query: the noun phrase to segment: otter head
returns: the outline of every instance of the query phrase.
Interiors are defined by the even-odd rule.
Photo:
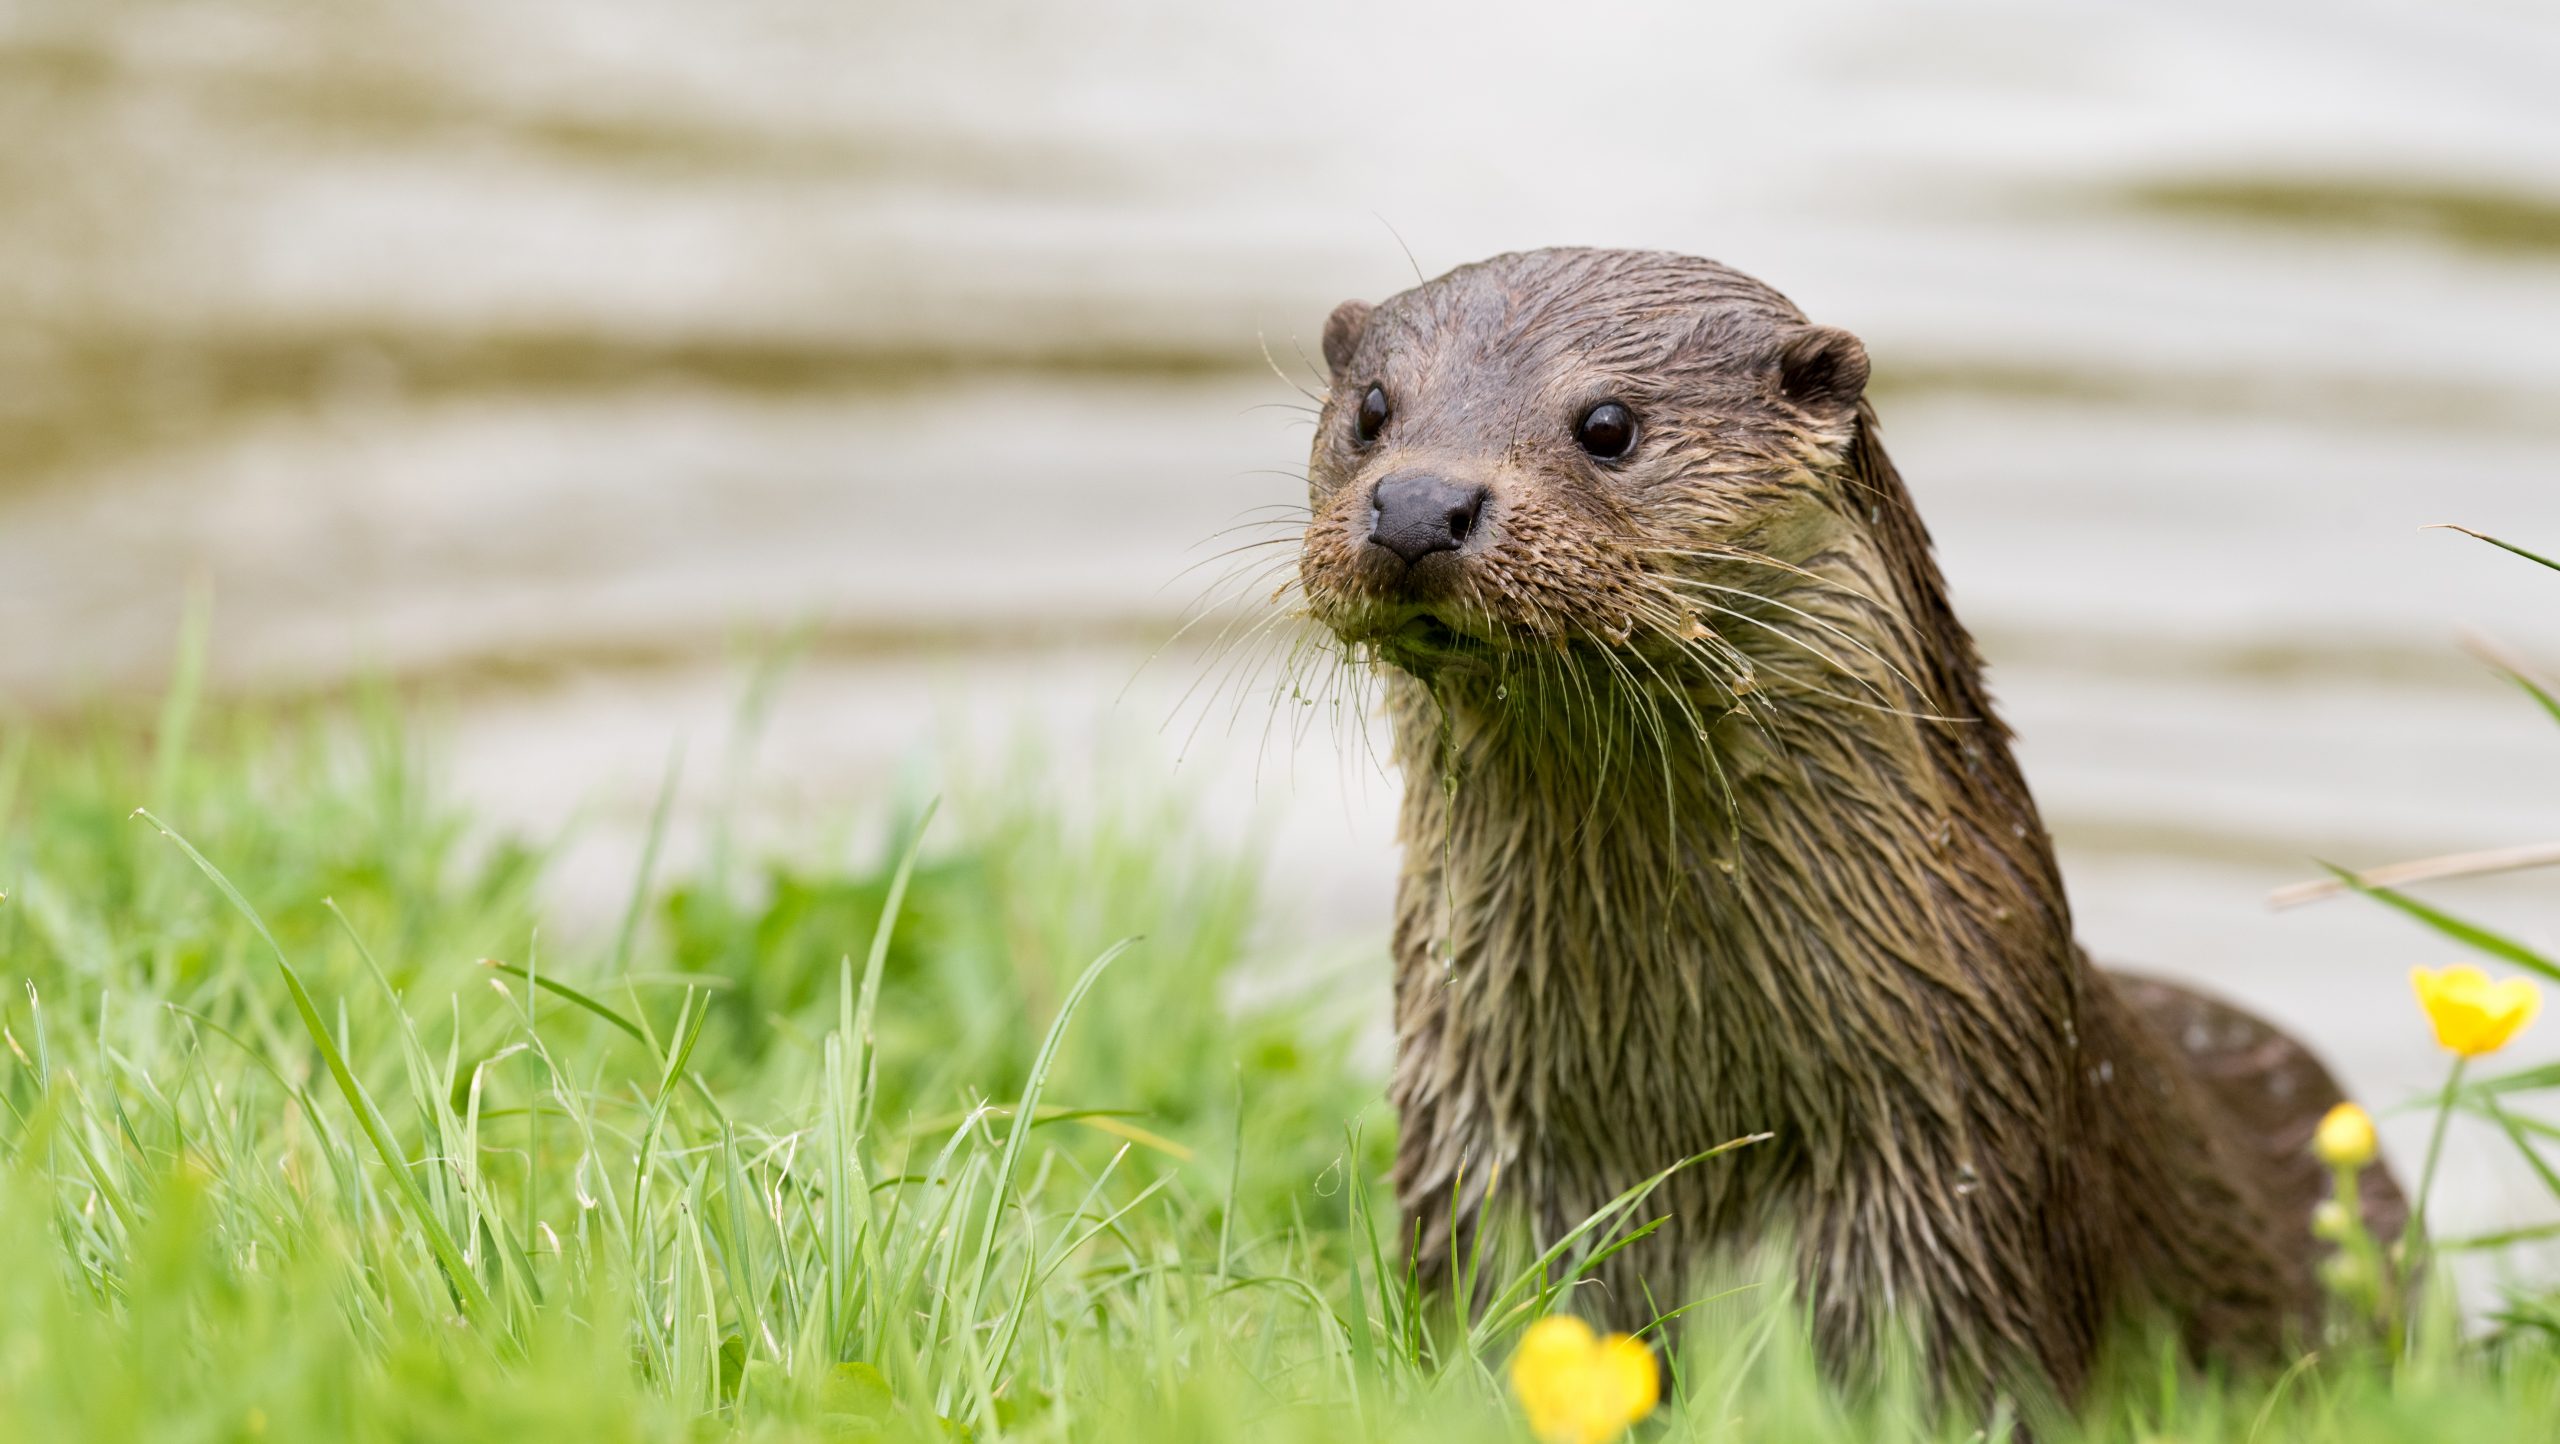
[[[1812,325],[1776,291],[1714,262],[1660,253],[1547,249],[1468,265],[1376,305],[1348,301],[1329,317],[1322,343],[1331,381],[1313,447],[1301,579],[1311,613],[1349,646],[1432,682],[1508,674],[1519,660],[1598,647],[1748,688],[1745,653],[1723,637],[1745,613],[1870,520],[1850,465],[1868,367],[1863,346],[1845,331]]]

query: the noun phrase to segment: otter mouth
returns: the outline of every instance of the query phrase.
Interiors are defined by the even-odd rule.
[[[1418,675],[1431,675],[1454,661],[1486,654],[1496,649],[1496,641],[1476,628],[1426,609],[1415,609],[1379,619],[1360,638],[1379,659]]]
[[[1478,640],[1434,614],[1424,613],[1407,618],[1380,639],[1381,645],[1392,646],[1402,650],[1442,653],[1463,650],[1478,644]]]

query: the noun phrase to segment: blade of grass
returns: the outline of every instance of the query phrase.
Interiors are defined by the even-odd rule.
[[[1382,1254],[1377,1245],[1376,1219],[1366,1202],[1366,1190],[1357,1176],[1356,1164],[1346,1164],[1351,1173],[1348,1212],[1356,1237],[1345,1255],[1350,1277],[1349,1319],[1344,1327],[1345,1374],[1353,1383],[1354,1410],[1361,1408],[1357,1379],[1377,1372],[1376,1348],[1359,1245],[1365,1241],[1381,1299],[1382,1313],[1389,1285]],[[1357,1158],[1357,1133],[1346,1127],[1346,1158]]]
[[[2483,1095],[2536,1091],[2560,1086],[2560,1061],[2531,1067],[2473,1083],[2466,1092]]]
[[[654,1052],[654,1042],[638,1024],[592,996],[546,974],[539,974],[496,959],[481,959],[480,965],[493,971],[522,980],[530,987],[546,992],[588,1012]],[[715,1119],[725,1121],[726,1117],[716,1095],[702,1079],[688,1071],[684,1079],[701,1102],[709,1108]]]
[[[2554,1200],[2560,1200],[2560,1175],[2541,1155],[2525,1132],[2497,1101],[2494,1094],[2482,1094],[2482,1108],[2497,1122]]]
[[[1035,1128],[1057,1123],[1074,1123],[1184,1163],[1192,1161],[1198,1156],[1192,1148],[1124,1120],[1133,1114],[1128,1110],[1074,1108],[1064,1105],[1043,1105],[1034,1121]],[[947,1113],[908,1124],[903,1131],[908,1138],[943,1133],[972,1117],[1012,1118],[1014,1109],[1004,1106],[989,1106],[965,1113]]]
[[[1118,1223],[1174,1182],[1174,1175],[1165,1174],[1143,1188],[1129,1202],[1061,1243],[1053,1259],[1044,1265],[1034,1256],[1028,1259],[1023,1284],[1009,1310],[1003,1335],[989,1355],[990,1365],[1000,1373],[1009,1362],[1021,1331],[1022,1322],[1030,1313],[1034,1285],[1047,1284],[1076,1252],[1105,1232],[1117,1232]]]
[[[1240,1065],[1234,1072],[1234,1124],[1230,1164],[1217,1241],[1216,1276],[1222,1283],[1229,1276],[1232,1253],[1232,1230],[1240,1188],[1244,1142],[1244,1092]]]
[[[521,1323],[530,1323],[530,1312],[543,1304],[543,1291],[526,1249],[495,1198],[482,1165],[478,1136],[487,1060],[474,1065],[467,1094],[467,1112],[463,1127],[464,1147],[453,1165],[461,1174],[461,1185],[477,1212],[477,1225],[498,1243],[503,1278],[514,1283],[511,1301],[517,1306],[511,1315]]]
[[[901,854],[868,949],[857,1000],[839,992],[840,1024],[852,1053],[852,1081],[860,1090],[850,1114],[858,1132],[868,1133],[877,1079],[877,1058],[873,1032],[882,977],[895,928],[927,832],[939,808],[939,797],[927,801]]]
[[[2322,861],[2321,866],[2349,888],[2392,907],[2437,932],[2479,952],[2522,966],[2554,981],[2560,981],[2560,966],[2528,947],[2502,935],[2453,916],[2388,887],[2372,884],[2346,869]]]
[[[2435,524],[2427,529],[2443,529],[2452,530],[2481,541],[2556,571],[2560,571],[2560,561],[2555,561],[2520,546],[2458,524]]]
[[[666,1117],[668,1105],[678,1081],[687,1075],[687,1066],[707,1021],[709,1011],[708,1000],[689,990],[686,995],[674,1031],[674,1044],[669,1053],[647,1122],[640,1139],[635,1164],[635,1197],[648,1172],[657,1140]]]
[[[683,751],[680,745],[671,752],[652,815],[632,889],[606,968],[607,974],[617,976],[625,972],[646,906],[682,769]]]
[[[1118,941],[1096,958],[1069,989],[1033,1062],[991,1184],[988,1207],[971,1273],[966,1320],[975,1320],[981,1307],[1006,1196],[1037,1120],[1038,1101],[1074,1013],[1107,968],[1137,940],[1133,938]]]
[[[840,961],[837,1028],[824,1044],[827,1189],[823,1265],[829,1349],[846,1349],[855,1317],[853,1265],[858,1252],[863,1273],[877,1293],[885,1272],[880,1252],[878,1222],[860,1152],[868,1133],[877,1070],[872,1036],[880,982],[893,933],[925,834],[940,804],[936,798],[927,803],[900,858],[873,933],[862,978],[857,986],[848,956]]]
[[[1543,1293],[1546,1270],[1586,1238],[1601,1232],[1605,1245],[1635,1208],[1673,1175],[1740,1148],[1769,1140],[1774,1134],[1759,1133],[1732,1140],[1683,1159],[1616,1196],[1522,1267],[1495,1297],[1488,1301],[1469,1335],[1470,1349],[1480,1356],[1489,1352],[1493,1336],[1508,1325],[1521,1299]],[[1581,1268],[1568,1271],[1559,1286],[1568,1287],[1580,1276]]]
[[[2438,1242],[2433,1245],[2436,1250],[2445,1252],[2495,1250],[2519,1244],[2560,1238],[2560,1220],[2496,1232],[2472,1235]]]
[[[527,1305],[539,1306],[543,1295],[524,1245],[492,1198],[481,1170],[477,1138],[483,1062],[472,1067],[464,1093],[465,1118],[458,1123],[451,1115],[461,1032],[457,999],[454,1031],[448,1046],[445,1086],[437,1087],[423,1044],[390,976],[335,898],[324,898],[321,905],[335,918],[378,986],[399,1027],[404,1059],[416,1107],[425,1126],[446,1143],[437,1150],[446,1154],[453,1181],[476,1214],[475,1226],[486,1230],[499,1246],[502,1277],[514,1284],[512,1317],[524,1321]],[[454,1148],[452,1134],[459,1128],[460,1146]]]
[[[720,1131],[721,1206],[712,1224],[719,1234],[721,1259],[741,1329],[752,1347],[760,1344],[777,1363],[785,1361],[765,1314],[770,1294],[760,1226],[756,1243],[750,1244],[747,1231],[757,1214],[748,1206],[753,1197],[740,1156],[735,1128],[723,1121]]]
[[[2497,664],[2496,669],[2501,676],[2524,692],[2541,706],[2553,720],[2560,721],[2560,699],[2530,676],[2520,670]]]
[[[218,868],[182,836],[146,809],[135,813],[169,838],[245,919],[270,950],[304,1027],[389,1175],[410,1216],[445,1273],[446,1282],[467,1316],[480,1321],[494,1320],[494,1305],[441,1220],[435,1215],[375,1105],[334,1043],[313,997],[260,914]]]
[[[67,1113],[58,1120],[57,1133],[68,1140],[90,1178],[93,1192],[105,1202],[129,1241],[140,1235],[141,1225],[112,1175],[91,1148],[84,1130],[79,1126],[76,1118]],[[69,1091],[74,1100],[85,1107],[91,1106],[84,1091],[73,1081]]]

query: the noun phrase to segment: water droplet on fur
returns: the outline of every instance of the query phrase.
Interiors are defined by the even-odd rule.
[[[2111,1060],[2102,1060],[2093,1071],[2092,1076],[2095,1081],[2102,1086],[2112,1082],[2114,1071]]]
[[[1955,1177],[1954,1191],[1960,1197],[1969,1196],[1979,1189],[1980,1183],[1979,1174],[1970,1163],[1959,1164]]]

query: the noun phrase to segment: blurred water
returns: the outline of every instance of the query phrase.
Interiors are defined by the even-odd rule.
[[[1289,932],[1375,938],[1386,914],[1394,788],[1339,719],[1182,701],[1209,662],[1188,640],[1160,653],[1225,526],[1295,492],[1306,436],[1290,384],[1328,307],[1499,249],[1564,241],[1669,246],[1736,262],[1869,340],[1889,435],[1987,652],[2098,952],[2207,980],[2305,1029],[2371,1097],[2399,1098],[2433,1078],[2401,972],[2446,954],[2425,936],[2342,905],[2274,916],[2260,899],[2320,856],[2358,862],[2552,837],[2560,735],[2455,649],[2461,626],[2560,657],[2556,579],[2425,523],[2452,521],[2560,547],[2560,23],[2541,5],[1351,5],[849,5],[837,0],[6,2],[0,33],[0,698],[37,713],[158,686],[190,584],[215,595],[217,678],[235,690],[329,690],[364,668],[415,678],[441,699],[454,778],[479,804],[534,830],[589,816],[561,883],[566,905],[610,909],[671,742],[705,765],[727,747],[741,636],[810,627],[749,779],[755,817],[777,841],[876,800],[934,735],[998,736],[1029,718],[1065,759],[1115,731],[1161,739],[1224,827],[1267,835]],[[2530,1217],[2531,1183],[2460,1149],[2448,1228]],[[2446,889],[2529,938],[2554,940],[2547,880]]]

